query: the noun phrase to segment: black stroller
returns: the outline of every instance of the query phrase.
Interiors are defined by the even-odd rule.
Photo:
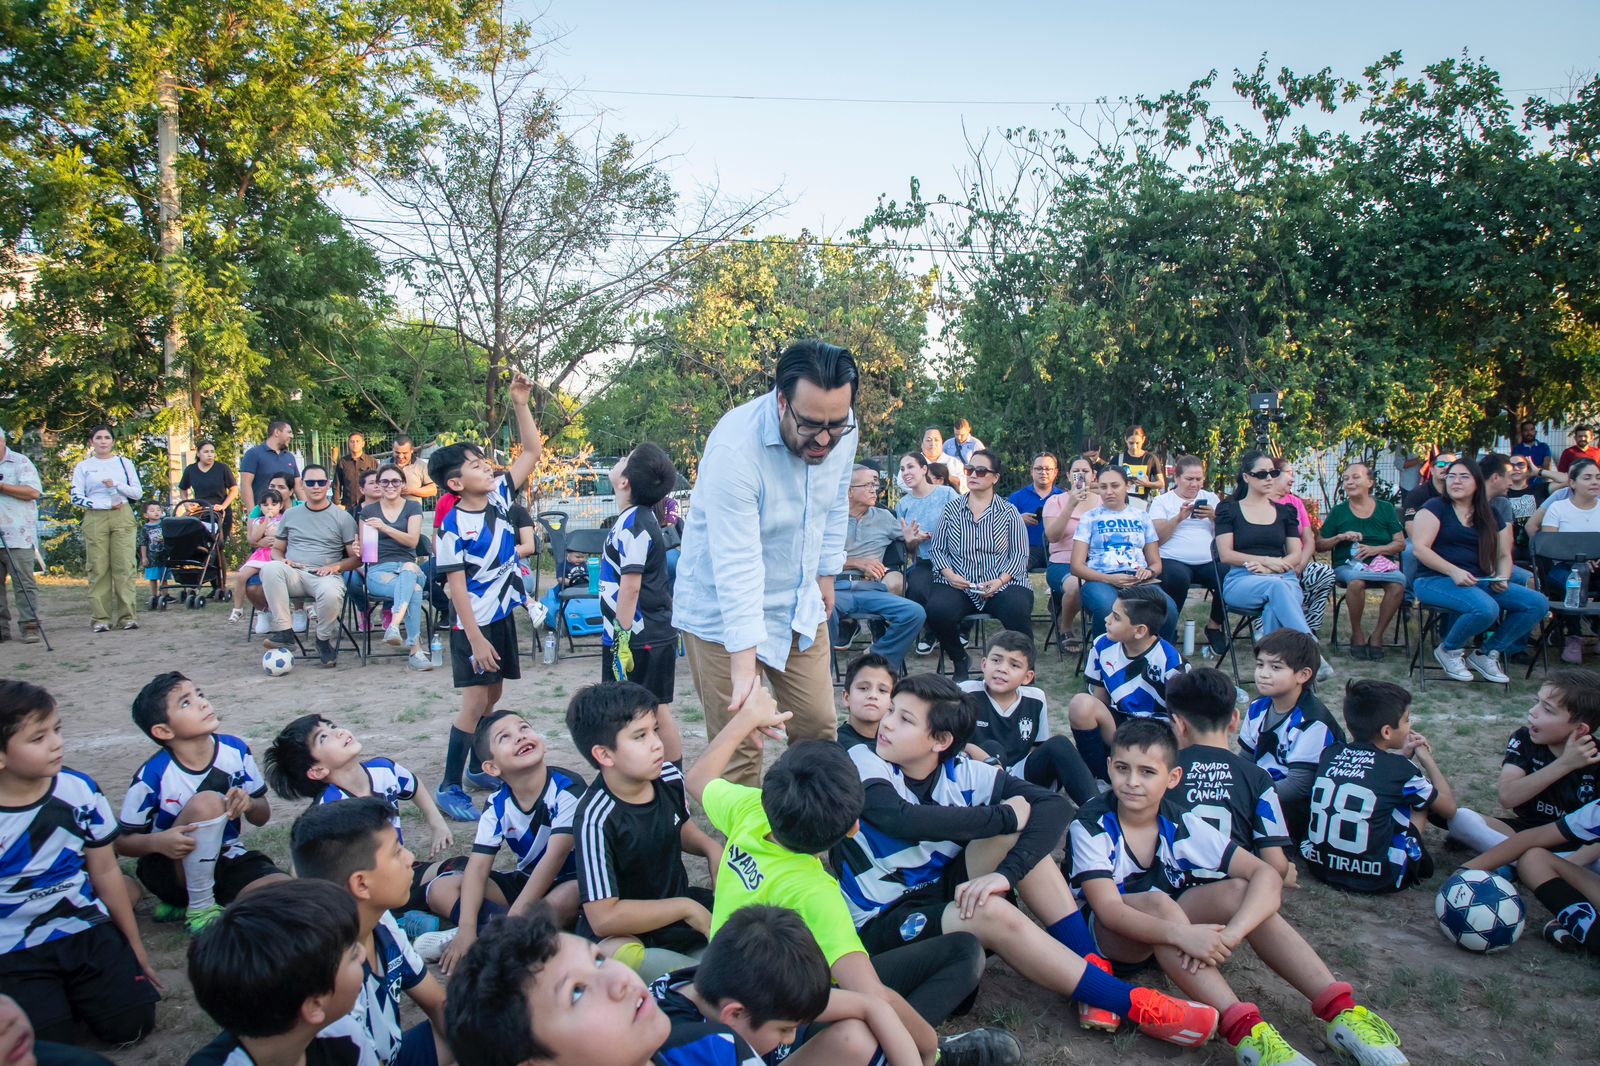
[[[161,520],[162,543],[156,551],[152,564],[163,568],[158,605],[163,610],[171,599],[176,598],[192,609],[204,608],[208,598],[225,599],[223,553],[225,540],[221,533],[220,516],[212,507],[192,501],[182,501],[172,506],[168,515]],[[202,590],[208,582],[211,587],[209,594]]]

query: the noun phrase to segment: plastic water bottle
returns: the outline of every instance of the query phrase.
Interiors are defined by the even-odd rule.
[[[1186,657],[1193,656],[1195,648],[1195,623],[1192,619],[1184,621],[1183,638],[1183,652]]]
[[[558,657],[558,646],[554,630],[548,630],[544,638],[542,648],[542,660],[545,665],[554,665]]]
[[[1578,565],[1574,565],[1566,580],[1565,589],[1564,606],[1571,608],[1578,608],[1582,606],[1583,583],[1579,573]]]
[[[374,527],[363,525],[361,541],[361,561],[365,564],[375,564],[378,560],[378,531]]]
[[[443,645],[442,638],[438,633],[434,633],[431,638],[430,645],[430,655],[431,663],[434,668],[440,668],[443,664],[443,654],[442,656]]]

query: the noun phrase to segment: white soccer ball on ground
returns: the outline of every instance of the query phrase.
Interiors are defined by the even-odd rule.
[[[1522,934],[1526,921],[1525,905],[1513,886],[1503,877],[1489,871],[1463,870],[1448,879],[1437,894],[1435,909],[1438,925],[1446,937],[1463,949],[1479,953],[1491,953],[1511,946]]]
[[[266,651],[262,659],[262,666],[265,673],[269,676],[278,677],[289,673],[294,667],[295,655],[289,648],[274,648]]]

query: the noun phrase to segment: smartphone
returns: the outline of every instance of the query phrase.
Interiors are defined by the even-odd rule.
[[[1076,491],[1083,491],[1087,485],[1087,480],[1085,476],[1082,472],[1077,472],[1072,475],[1072,485]]]

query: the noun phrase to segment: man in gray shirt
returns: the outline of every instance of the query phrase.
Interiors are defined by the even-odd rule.
[[[259,574],[273,625],[263,644],[268,648],[294,646],[295,640],[291,624],[291,607],[293,597],[312,597],[316,610],[316,644],[323,667],[336,666],[337,649],[334,643],[345,597],[345,572],[359,567],[356,522],[349,512],[331,504],[329,471],[313,463],[302,471],[301,483],[305,493],[305,505],[284,512],[273,547],[274,560],[261,565]]]
[[[874,642],[872,650],[885,657],[899,674],[905,672],[905,657],[926,619],[924,607],[903,597],[904,581],[902,572],[889,570],[882,561],[890,544],[904,540],[903,524],[892,513],[875,505],[880,482],[877,470],[859,464],[852,471],[848,494],[848,514],[844,570],[835,582],[835,610],[828,620],[835,648],[847,646],[855,630],[853,614],[868,614],[882,617],[885,631]]]

